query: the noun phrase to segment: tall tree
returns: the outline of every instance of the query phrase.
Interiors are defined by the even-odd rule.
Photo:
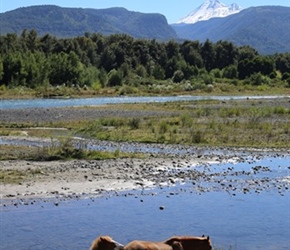
[[[28,50],[31,50],[29,51],[34,52],[38,50],[39,46],[39,39],[37,33],[33,28],[30,32],[29,30],[28,36],[27,34],[26,41]]]
[[[165,46],[167,54],[167,57],[170,59],[174,57],[178,58],[179,56],[179,44],[176,42],[172,40],[171,40],[167,42]]]
[[[235,63],[237,59],[237,52],[233,44],[229,42],[225,41],[218,41],[215,46],[216,55],[215,56],[215,68],[222,69],[232,64],[236,64]]]
[[[47,56],[54,52],[56,47],[57,41],[57,39],[56,38],[51,36],[50,34],[47,34],[40,38],[40,50],[44,52]]]
[[[83,66],[75,52],[71,52],[68,54],[64,54],[66,53],[62,52],[59,54],[54,54],[54,55],[50,57],[50,66],[51,70],[49,76],[49,78],[50,84],[54,85],[58,85],[65,84],[68,86],[77,85],[83,85],[82,72],[83,74]]]
[[[213,43],[207,39],[204,43],[201,48],[201,54],[203,59],[204,65],[206,69],[208,72],[212,70],[215,66],[215,62],[216,54]]]
[[[280,71],[282,74],[286,73],[290,73],[290,53],[284,53],[286,54],[281,54],[276,57],[275,62],[276,69]]]

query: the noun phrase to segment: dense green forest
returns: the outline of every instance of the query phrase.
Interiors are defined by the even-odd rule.
[[[161,93],[167,86],[182,86],[185,92],[201,88],[208,88],[217,82],[229,83],[234,86],[238,84],[263,85],[281,85],[290,86],[290,53],[286,53],[269,56],[259,55],[257,51],[248,46],[237,47],[226,41],[219,41],[215,43],[207,40],[203,43],[196,41],[189,41],[177,42],[172,40],[165,42],[143,39],[135,39],[127,35],[120,34],[107,36],[95,33],[73,38],[57,38],[50,35],[39,36],[35,30],[24,30],[20,36],[12,33],[0,36],[0,85],[2,90],[22,86],[34,89],[61,86],[97,89],[112,87],[126,86],[131,87],[131,91],[142,87],[154,90],[160,89]]]

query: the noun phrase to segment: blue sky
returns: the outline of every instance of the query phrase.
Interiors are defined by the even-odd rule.
[[[204,0],[0,0],[0,11],[1,13],[21,7],[36,5],[51,4],[57,5],[63,7],[72,7],[91,8],[100,9],[114,7],[124,7],[129,10],[141,12],[146,13],[159,13],[165,15],[169,23],[173,23],[184,17],[204,2]],[[232,3],[236,3],[245,8],[253,6],[273,5],[277,5],[290,7],[290,0],[221,0],[219,1],[227,5]]]

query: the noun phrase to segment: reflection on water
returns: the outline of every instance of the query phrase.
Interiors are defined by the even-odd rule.
[[[207,192],[197,192],[193,184],[188,182],[170,187],[157,188],[152,190],[139,190],[118,194],[108,194],[102,198],[89,198],[76,201],[60,201],[57,206],[52,202],[41,201],[28,206],[10,207],[1,207],[1,249],[88,249],[93,239],[100,235],[110,235],[118,241],[124,243],[136,239],[159,241],[163,240],[173,235],[210,235],[214,246],[219,249],[252,249],[277,250],[290,249],[290,228],[289,157],[285,158],[271,158],[263,159],[254,163],[219,164],[210,166],[199,166],[204,169],[210,167],[208,171],[214,173],[219,172],[228,173],[222,180],[222,184],[233,187],[235,182],[242,186],[256,181],[260,183],[266,177],[277,182],[269,181],[261,192],[257,192],[248,186],[249,192],[244,192],[236,190],[234,194],[223,189]],[[235,171],[252,172],[241,177],[231,174]],[[283,189],[279,189],[279,183],[288,180],[288,184],[284,184]],[[214,180],[214,174],[211,183],[219,183]],[[163,211],[159,207],[164,207]]]

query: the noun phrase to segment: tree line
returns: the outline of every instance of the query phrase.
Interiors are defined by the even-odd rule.
[[[136,39],[124,34],[117,34],[106,36],[96,33],[86,33],[82,36],[71,38],[59,38],[49,35],[39,36],[35,30],[24,30],[20,35],[12,33],[0,36],[0,84],[7,87],[24,86],[31,88],[47,85],[56,86],[65,84],[67,86],[91,87],[97,85],[101,87],[114,86],[135,82],[145,84],[151,81],[160,81],[169,80],[175,83],[179,83],[183,81],[192,81],[201,74],[219,78],[238,80],[243,80],[256,77],[252,84],[262,84],[261,79],[273,79],[286,80],[290,84],[290,53],[270,55],[261,55],[254,49],[248,46],[236,46],[227,41],[219,41],[215,43],[208,40],[203,42],[189,40],[180,42],[173,40],[162,42],[156,40]]]

